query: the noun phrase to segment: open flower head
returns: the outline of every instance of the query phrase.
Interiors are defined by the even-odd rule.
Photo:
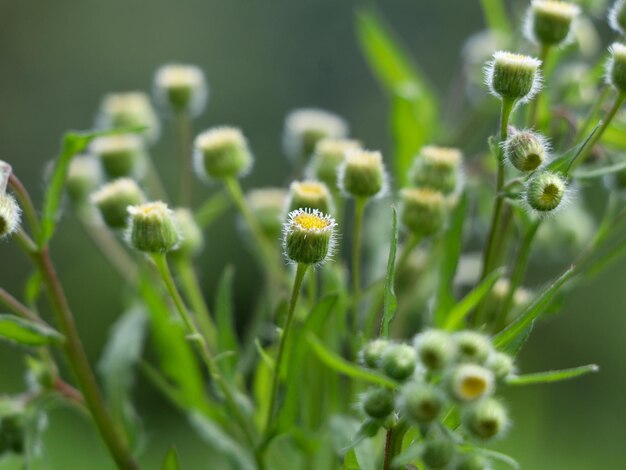
[[[194,145],[194,164],[197,175],[202,179],[222,179],[242,177],[252,168],[253,158],[246,139],[240,129],[226,126],[221,126],[205,131],[196,137]]]
[[[542,0],[534,0],[531,4],[527,14],[525,26],[525,35],[532,43],[548,46],[557,46],[567,44],[571,38],[575,20],[580,13],[580,7],[574,4],[564,1]]]
[[[336,223],[333,217],[314,209],[298,209],[289,213],[283,229],[283,244],[285,256],[292,262],[310,265],[319,265],[326,261],[334,251],[336,236]]]
[[[477,400],[492,393],[494,386],[494,377],[492,372],[487,368],[473,364],[461,364],[453,371],[450,384],[452,395],[457,399],[463,402],[472,402]]]
[[[493,58],[487,65],[485,69],[485,81],[491,93],[495,96],[502,100],[524,103],[530,101],[538,93],[541,88],[541,78],[539,70],[541,61],[532,57],[524,55],[503,51],[498,51],[493,54]]]
[[[167,64],[159,68],[155,74],[154,87],[155,98],[162,107],[175,113],[182,112],[186,112],[193,117],[201,114],[205,107],[208,96],[208,89],[204,74],[200,68],[194,65],[184,64]]]

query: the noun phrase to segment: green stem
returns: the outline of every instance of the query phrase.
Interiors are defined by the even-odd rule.
[[[483,256],[483,266],[480,280],[483,280],[493,269],[492,265],[496,247],[496,240],[500,222],[500,218],[504,202],[504,198],[500,195],[504,182],[504,173],[505,171],[503,159],[502,150],[499,150],[496,155],[497,161],[497,170],[496,193],[494,200],[494,205],[492,213],[492,217]],[[503,100],[502,104],[500,126],[500,143],[506,140],[508,132],[508,123],[514,105],[514,101],[508,100]]]
[[[574,140],[575,143],[581,141],[588,131],[590,127],[596,116],[602,107],[611,90],[611,85],[606,84],[602,90],[602,91],[597,99],[594,102],[583,123],[579,128]]]
[[[481,0],[482,9],[488,27],[494,32],[506,34],[511,31],[511,27],[504,4],[502,0]]]
[[[414,234],[410,234],[409,238],[405,242],[403,246],[402,250],[398,258],[398,261],[396,267],[396,274],[401,273],[405,268],[410,258],[410,256],[421,240],[421,237]]]
[[[540,92],[532,103],[530,109],[530,127],[534,127],[537,125],[539,114],[543,93]],[[547,69],[546,64],[551,48],[549,45],[542,45],[540,49],[540,54],[539,58],[541,62],[539,70],[544,76]]]
[[[352,260],[352,322],[353,333],[357,333],[359,305],[361,292],[361,248],[362,242],[363,218],[367,199],[357,197],[355,200],[355,211],[353,227]]]
[[[199,327],[205,338],[208,344],[209,349],[215,351],[217,346],[217,329],[213,321],[207,304],[204,299],[198,278],[189,258],[185,256],[177,256],[174,260],[174,264],[180,280],[181,285],[191,306],[196,314]]]
[[[275,364],[270,395],[269,409],[264,430],[264,435],[267,439],[271,432],[275,413],[277,413],[277,394],[280,381],[281,368],[288,336],[290,331],[294,313],[297,304],[303,281],[308,265],[299,262],[297,269],[287,313],[280,340]]]
[[[211,376],[223,395],[227,405],[244,434],[251,449],[255,447],[255,441],[254,432],[250,425],[250,422],[243,414],[240,406],[236,400],[233,392],[223,378],[203,336],[199,332],[177,288],[173,278],[165,254],[153,254],[151,257],[183,322],[188,333],[188,338],[195,345],[207,368]]]
[[[16,195],[22,210],[25,215],[33,234],[34,240],[39,241],[40,239],[41,229],[36,209],[28,192],[20,181],[15,175],[11,173],[8,180],[9,185]]]
[[[393,459],[402,451],[402,442],[405,435],[409,428],[406,422],[401,421],[394,426],[389,428],[386,435],[383,466],[383,470],[391,470]]]
[[[189,114],[185,111],[181,111],[176,114],[177,133],[179,148],[178,152],[179,156],[180,170],[179,204],[184,207],[190,207],[192,201],[193,191],[193,178],[191,141],[192,135],[191,120]]]
[[[4,289],[0,287],[0,303],[4,304],[9,310],[15,314],[38,324],[47,325],[42,319]]]

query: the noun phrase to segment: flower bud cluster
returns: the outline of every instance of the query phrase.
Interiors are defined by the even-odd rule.
[[[425,331],[415,336],[412,344],[405,344],[379,339],[367,343],[360,352],[359,360],[365,367],[379,371],[399,383],[396,388],[375,387],[368,390],[361,396],[360,409],[370,420],[377,421],[384,426],[400,418],[411,425],[419,427],[424,438],[421,457],[427,468],[441,468],[451,464],[453,468],[489,468],[489,464],[482,455],[464,452],[468,443],[480,442],[501,436],[507,429],[510,422],[507,410],[500,400],[494,397],[496,386],[514,373],[515,367],[511,357],[493,348],[490,338],[478,332],[467,330],[454,333],[434,329]],[[460,412],[462,426],[454,437],[441,432],[442,426],[441,422],[451,407],[457,407]]]

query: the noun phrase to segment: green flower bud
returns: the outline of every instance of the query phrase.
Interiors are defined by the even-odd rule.
[[[204,244],[204,237],[202,231],[196,222],[190,210],[186,208],[177,208],[174,212],[174,216],[180,233],[181,241],[173,253],[186,257],[194,257],[200,253]]]
[[[103,186],[91,195],[91,201],[98,209],[106,225],[112,229],[122,229],[126,228],[128,220],[128,207],[134,205],[141,204],[144,200],[144,196],[142,191],[134,180],[127,178],[121,178]]]
[[[361,406],[364,413],[369,417],[378,420],[382,420],[388,417],[393,412],[394,406],[394,401],[393,392],[385,388],[373,388],[364,393],[361,399]]]
[[[456,354],[456,349],[455,344],[450,335],[446,331],[432,330],[428,330],[415,336],[414,344],[419,360],[427,369],[434,370],[440,370],[446,367],[454,358]]]
[[[279,239],[283,224],[283,213],[287,198],[287,191],[281,188],[265,188],[252,190],[247,193],[246,198],[248,204],[256,218],[261,228],[270,240]]]
[[[248,146],[247,140],[239,129],[230,127],[217,127],[201,133],[195,140],[194,162],[197,175],[203,179],[211,178],[218,179],[224,179],[244,176],[252,168],[253,158]]]
[[[462,362],[469,362],[479,364],[484,364],[492,351],[491,343],[488,337],[480,333],[472,331],[463,331],[455,334],[454,337],[459,360]]]
[[[527,130],[517,132],[513,132],[503,144],[504,156],[509,163],[518,170],[524,172],[534,171],[543,165],[548,159],[549,148],[546,139],[541,135],[535,132]]]
[[[345,138],[348,134],[348,126],[344,119],[334,114],[327,111],[316,109],[298,109],[289,113],[285,119],[283,141],[284,149],[287,156],[295,162],[300,162],[309,158],[314,151],[317,143],[323,139],[328,138]]]
[[[147,95],[142,92],[126,92],[106,95],[103,100],[97,121],[98,127],[106,129],[111,129],[131,127],[147,127],[143,134],[148,142],[154,142],[158,137],[160,130],[160,125],[153,107]]]
[[[621,93],[626,93],[626,45],[617,42],[612,44],[609,50],[611,56],[608,62],[606,77],[607,75],[607,83],[613,86]]]
[[[494,352],[489,358],[486,365],[494,374],[496,379],[500,380],[504,379],[513,373],[515,368],[513,358],[507,354],[500,352]]]
[[[94,140],[91,146],[91,151],[100,161],[105,174],[111,179],[123,177],[138,177],[142,175],[144,167],[144,152],[143,143],[140,137],[135,134],[123,134],[121,135],[112,135],[100,137]]]
[[[93,156],[81,155],[73,158],[70,164],[66,180],[66,190],[69,197],[72,202],[77,205],[83,204],[91,193],[95,191],[100,184],[102,180],[101,168],[99,163]]]
[[[492,468],[489,462],[483,457],[479,455],[475,454],[472,454],[463,456],[459,459],[454,468],[456,470],[489,470]]]
[[[525,32],[528,39],[534,43],[546,46],[553,46],[562,45],[568,42],[573,29],[572,25],[575,19],[580,14],[580,8],[576,5],[562,1],[540,0],[533,0],[528,11],[525,28]]]
[[[422,453],[422,459],[428,468],[442,468],[452,461],[455,453],[455,445],[448,439],[442,437],[440,438],[429,438],[425,441]]]
[[[541,87],[541,81],[539,68],[542,62],[532,57],[501,51],[499,51],[493,54],[493,60],[487,64],[485,71],[486,78],[486,82],[492,94],[502,100],[529,102],[537,93]]]
[[[458,185],[460,176],[459,171],[462,158],[462,154],[459,149],[431,146],[427,146],[422,148],[419,154],[415,159],[412,171],[412,179],[414,184],[421,188],[428,188],[439,191],[445,194],[449,194],[455,191]]]
[[[7,237],[14,233],[18,228],[20,224],[20,220],[21,210],[13,197],[5,193],[0,193],[0,239]]]
[[[444,224],[446,219],[447,208],[446,199],[441,192],[426,188],[407,188],[402,190],[400,194],[402,203],[401,213],[400,217],[403,224],[410,232],[420,236],[430,236],[440,231]]]
[[[526,202],[531,209],[541,214],[545,214],[554,210],[560,206],[566,194],[567,184],[564,178],[557,174],[545,171],[535,174],[528,181],[526,185],[526,194],[525,196]]]
[[[415,370],[417,361],[416,358],[416,353],[413,347],[405,344],[391,344],[383,353],[381,360],[381,367],[385,374],[395,380],[399,381],[403,381],[412,376]]]
[[[310,178],[317,179],[325,183],[331,191],[335,191],[339,190],[338,173],[339,169],[344,161],[346,153],[351,150],[360,149],[361,147],[360,142],[355,140],[326,138],[317,143],[307,171]]]
[[[201,69],[195,65],[173,64],[169,64],[161,67],[156,72],[154,84],[154,91],[156,100],[164,109],[172,111],[175,113],[185,112],[192,116],[196,116],[202,113],[205,107],[208,95],[208,90],[204,75]]]
[[[329,215],[324,214],[317,210],[305,209],[299,209],[288,213],[288,219],[283,230],[283,242],[285,255],[290,260],[296,263],[301,263],[309,265],[318,265],[324,262],[334,250],[336,221]]]
[[[314,181],[295,181],[291,183],[287,203],[287,211],[290,212],[294,210],[307,208],[312,209],[316,209],[324,213],[330,213],[334,210],[331,196],[327,186],[323,183]]]
[[[453,396],[462,402],[472,402],[477,400],[492,393],[494,386],[494,377],[491,371],[483,367],[473,364],[460,364],[452,373],[450,377],[450,390]]]
[[[401,390],[399,398],[399,408],[402,415],[410,422],[416,425],[425,424],[432,422],[440,415],[444,405],[444,400],[440,391],[432,385],[413,382],[404,386]]]
[[[347,151],[345,159],[339,170],[339,186],[345,195],[360,198],[370,198],[383,195],[386,188],[386,175],[381,153],[375,151],[357,150]]]
[[[359,355],[361,362],[366,366],[370,368],[375,369],[379,367],[382,356],[385,351],[389,345],[389,341],[382,339],[376,339],[369,342],[364,346]]]
[[[490,439],[500,436],[509,426],[509,418],[507,410],[502,403],[493,398],[488,398],[475,404],[466,410],[463,416],[463,422],[468,431],[477,438],[482,439]]]
[[[127,239],[130,245],[135,249],[141,252],[156,254],[157,253],[166,253],[175,249],[181,239],[174,214],[163,202],[157,201],[139,205],[127,207],[130,215],[130,221],[127,233]]]
[[[617,0],[610,9],[608,17],[611,28],[615,31],[625,36],[626,36],[626,0]]]

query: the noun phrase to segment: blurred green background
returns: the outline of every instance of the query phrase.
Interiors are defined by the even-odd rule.
[[[316,106],[333,110],[349,119],[353,134],[373,148],[389,152],[386,99],[365,64],[354,38],[354,9],[359,2],[344,0],[54,0],[0,0],[0,158],[9,161],[37,200],[41,197],[46,164],[58,149],[60,137],[65,130],[90,128],[103,93],[150,88],[153,71],[163,62],[178,61],[199,64],[206,72],[211,90],[208,111],[194,123],[197,130],[216,124],[237,124],[248,136],[257,158],[254,172],[243,182],[247,187],[284,184],[290,172],[280,147],[283,117],[293,107]],[[622,263],[574,293],[562,313],[539,326],[520,359],[522,370],[532,371],[598,362],[602,369],[599,374],[556,385],[529,387],[506,392],[516,422],[505,442],[497,445],[520,461],[524,469],[618,469],[626,467],[626,353],[623,333],[626,329],[624,277],[626,269]],[[379,6],[443,96],[453,76],[458,70],[462,43],[466,37],[484,27],[478,0],[385,0]],[[78,224],[68,213],[51,248],[92,361],[97,362],[109,327],[121,311],[124,285],[93,247]],[[157,469],[169,443],[177,445],[184,469],[220,468],[211,453],[157,393],[139,380],[136,397],[149,430],[143,467]],[[69,410],[52,411],[45,437],[46,469],[109,469],[113,467],[90,424]],[[208,233],[208,254],[202,258],[203,283],[210,295],[225,264],[233,260],[237,266],[238,308],[244,313],[255,295],[258,275],[249,257],[232,238],[234,219],[224,216]],[[0,243],[0,284],[11,292],[20,293],[30,271],[27,261],[12,243]],[[0,344],[0,391],[17,392],[23,389],[23,355],[16,349]],[[175,140],[169,125],[152,154],[167,183],[175,184]],[[0,460],[0,469],[19,468],[14,459]],[[547,276],[537,268],[532,275],[543,281]],[[209,193],[207,188],[197,191],[198,198]]]

